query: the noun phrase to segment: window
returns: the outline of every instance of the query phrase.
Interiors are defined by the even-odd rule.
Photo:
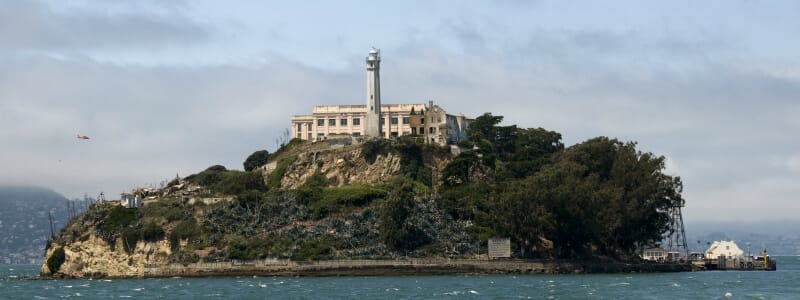
[[[299,135],[302,130],[301,127],[302,124],[301,123],[297,123],[296,126],[297,128],[298,138],[300,137]]]
[[[398,137],[398,132],[391,132],[391,136],[394,137]]]
[[[360,118],[353,118],[353,125],[360,125]]]
[[[421,118],[420,119],[420,124],[425,124],[425,118],[423,117]]]
[[[434,127],[429,127],[429,134],[433,134],[434,132]]]
[[[412,135],[417,135],[417,128],[415,127],[413,128],[412,129]]]
[[[324,126],[324,119],[318,119],[317,122],[317,126]]]
[[[396,117],[392,117],[390,120],[391,124],[394,125],[398,124],[398,118]]]
[[[312,133],[308,132],[310,133],[307,133],[307,140],[309,140],[309,142],[312,138]]]
[[[334,126],[335,128],[336,124],[336,119],[329,119],[328,121],[328,125],[330,126]]]
[[[409,121],[409,117],[403,117],[402,122],[402,124],[407,124],[411,123]]]
[[[353,132],[352,135],[354,137],[359,137],[361,136],[360,132]]]
[[[385,119],[384,118],[380,118],[380,125],[384,125],[385,123]]]
[[[297,138],[300,139],[302,139],[302,136],[300,132],[297,133]]]
[[[347,119],[340,119],[340,126],[347,126]]]

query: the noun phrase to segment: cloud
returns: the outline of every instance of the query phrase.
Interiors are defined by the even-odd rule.
[[[708,209],[722,216],[748,216],[747,204],[764,198],[770,204],[759,217],[786,212],[798,187],[790,182],[796,175],[800,106],[795,103],[800,90],[800,65],[793,61],[763,59],[746,51],[753,43],[723,34],[631,28],[588,27],[541,24],[531,21],[515,23],[481,14],[449,15],[434,25],[405,24],[406,31],[380,27],[379,31],[412,33],[404,38],[378,36],[374,40],[358,42],[364,36],[304,28],[277,19],[275,26],[257,29],[252,21],[234,22],[241,39],[279,35],[267,43],[248,43],[219,37],[225,25],[194,20],[184,14],[193,6],[164,7],[126,2],[97,2],[65,8],[45,5],[39,2],[0,0],[0,100],[0,137],[4,141],[0,163],[5,167],[0,182],[44,183],[70,196],[106,191],[109,195],[138,185],[156,183],[179,172],[183,177],[217,163],[236,169],[254,149],[274,149],[276,137],[289,125],[290,115],[309,113],[315,104],[357,104],[363,102],[363,52],[352,53],[352,49],[368,50],[372,42],[383,48],[382,97],[386,103],[420,103],[432,99],[450,112],[476,116],[488,111],[505,117],[505,123],[561,131],[568,146],[599,135],[637,141],[641,150],[667,156],[668,171],[684,178],[687,216],[701,218]],[[134,64],[131,55],[149,57],[164,49],[176,51],[180,57],[165,57],[156,64]],[[342,42],[334,47],[306,47],[329,40]],[[89,142],[76,141],[74,133],[93,136]],[[209,47],[216,56],[204,64]],[[523,3],[504,1],[502,8]],[[242,53],[235,45],[253,46]],[[520,18],[520,14],[509,13],[507,18]]]
[[[786,167],[792,171],[800,173],[800,154],[796,155],[794,155],[788,158],[787,158],[785,163]]]
[[[95,193],[103,190],[111,194],[142,185],[154,183],[178,173],[185,176],[217,163],[240,169],[242,161],[252,152],[259,149],[275,150],[275,139],[289,124],[290,115],[308,113],[313,104],[328,102],[350,103],[360,100],[359,87],[348,82],[359,82],[354,76],[305,67],[294,62],[274,59],[272,63],[247,67],[228,66],[166,67],[121,66],[89,60],[63,60],[40,56],[0,64],[0,99],[0,137],[5,141],[0,161],[4,168],[0,182],[49,185],[69,196],[82,195],[84,191]],[[88,134],[92,139],[88,141],[76,140],[75,133]]]
[[[796,177],[764,177],[752,182],[743,181],[721,189],[716,189],[696,192],[698,199],[707,199],[715,201],[697,201],[687,202],[687,206],[684,211],[685,218],[707,221],[729,221],[737,219],[745,219],[749,221],[764,220],[778,220],[783,219],[796,220],[796,213],[800,208],[800,204],[796,201],[796,196],[800,191],[800,178]]]
[[[56,10],[42,2],[28,1],[0,0],[0,49],[17,53],[42,52],[62,53],[66,51],[131,50],[155,50],[177,45],[196,44],[206,42],[214,35],[213,30],[204,24],[193,21],[175,11],[164,15],[134,10],[125,10],[115,13],[86,9]],[[92,6],[103,6],[100,2]]]

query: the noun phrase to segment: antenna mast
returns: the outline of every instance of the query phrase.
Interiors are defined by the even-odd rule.
[[[684,205],[684,200],[679,198],[672,201],[672,205],[669,210],[669,228],[667,238],[667,255],[669,260],[673,261],[688,260],[689,258],[689,252],[685,232],[681,209]]]

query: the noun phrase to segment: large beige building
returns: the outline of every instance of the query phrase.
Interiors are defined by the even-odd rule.
[[[406,135],[413,135],[424,139],[425,143],[451,144],[466,139],[466,130],[472,119],[462,115],[447,114],[445,110],[429,101],[427,107],[424,103],[408,104],[381,104],[380,99],[380,91],[379,68],[380,58],[378,50],[373,48],[369,53],[366,60],[367,67],[366,105],[319,105],[314,107],[311,115],[296,115],[291,118],[291,125],[292,137],[312,141],[326,140],[330,135],[349,135],[355,137],[378,138],[393,138]]]

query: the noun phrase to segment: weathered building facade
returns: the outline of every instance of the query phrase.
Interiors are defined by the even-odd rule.
[[[466,130],[472,119],[462,115],[447,114],[445,110],[429,101],[427,107],[424,103],[402,104],[382,104],[380,94],[380,51],[373,48],[366,58],[367,72],[366,105],[318,105],[314,107],[311,115],[294,115],[291,120],[291,136],[302,140],[315,141],[325,140],[332,135],[349,135],[354,137],[375,138],[395,138],[401,136],[412,135],[422,138],[427,143],[436,143],[442,145],[451,144],[466,139]]]

